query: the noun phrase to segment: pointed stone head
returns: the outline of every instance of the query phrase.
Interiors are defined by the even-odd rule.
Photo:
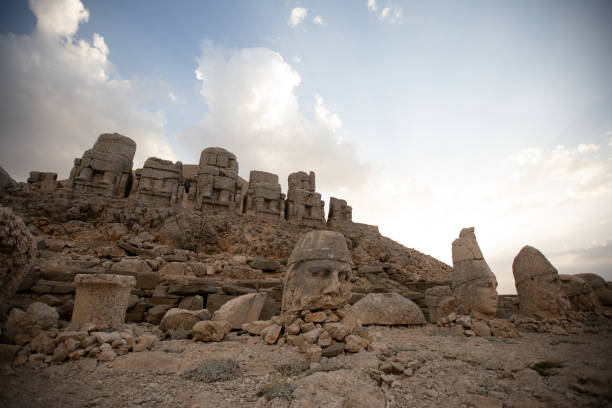
[[[282,309],[283,307],[283,315],[294,315],[304,310],[336,309],[347,304],[351,294],[349,279],[351,271],[351,260],[344,236],[340,232],[326,231],[311,231],[301,236],[288,261],[289,269],[284,287]]]
[[[497,281],[495,276],[484,259],[476,239],[473,227],[462,229],[458,238],[452,243],[453,270],[452,275],[452,291],[457,307],[457,311],[462,314],[468,314],[479,319],[490,319],[494,317],[497,311],[498,297],[496,290]]]

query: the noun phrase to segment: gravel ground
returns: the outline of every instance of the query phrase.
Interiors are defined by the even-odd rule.
[[[373,351],[325,359],[309,368],[302,355],[291,348],[262,344],[259,338],[233,335],[221,343],[198,343],[188,340],[162,341],[153,350],[121,356],[112,362],[101,363],[88,359],[42,368],[29,367],[16,369],[6,366],[0,368],[0,407],[288,407],[329,406],[348,407],[372,405],[397,407],[612,407],[612,332],[603,330],[599,333],[562,336],[524,332],[521,339],[504,340],[493,338],[465,337],[432,325],[419,328],[370,328]],[[234,360],[239,368],[229,373],[229,379],[206,383],[201,376],[188,375],[195,369],[206,367],[210,360]],[[561,367],[546,370],[549,376],[541,376],[529,366],[546,360],[561,363]],[[401,362],[408,370],[398,373],[383,374],[378,370],[384,363]],[[274,391],[259,397],[265,389]],[[289,398],[271,398],[282,394]]]

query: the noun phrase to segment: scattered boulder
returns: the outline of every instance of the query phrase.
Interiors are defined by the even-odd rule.
[[[208,223],[204,218],[193,213],[180,213],[167,219],[163,224],[159,232],[159,244],[166,245],[172,248],[183,249],[197,252],[217,249],[219,245],[219,238],[214,227]]]
[[[168,310],[162,319],[160,325],[160,329],[165,332],[169,330],[191,330],[192,328],[197,322],[210,319],[210,315],[206,309],[203,309],[199,311],[194,311],[177,308],[173,308]]]
[[[213,314],[212,320],[217,321],[227,321],[232,329],[241,329],[243,324],[258,320],[268,294],[261,292],[263,293],[252,293],[240,296],[229,301]]]
[[[408,299],[396,293],[370,293],[352,306],[352,313],[362,324],[366,325],[370,324],[385,325],[420,325],[426,323],[423,313],[415,303]]]
[[[218,342],[222,340],[225,336],[231,330],[231,326],[228,322],[223,320],[219,321],[210,320],[208,321],[201,321],[195,324],[192,329],[194,341],[213,342]]]
[[[0,256],[0,306],[2,305],[12,297],[27,273],[31,262],[36,253],[36,243],[33,237],[24,224],[22,220],[13,213],[11,209],[0,207],[0,252],[3,256]]]

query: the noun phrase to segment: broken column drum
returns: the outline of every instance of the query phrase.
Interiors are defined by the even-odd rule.
[[[134,184],[132,189],[135,197],[148,201],[169,205],[174,205],[179,203],[182,198],[184,186],[181,184],[182,172],[182,164],[180,161],[175,163],[154,157],[150,157],[146,161],[142,169],[136,170]]]
[[[286,217],[288,221],[295,224],[315,227],[325,225],[324,203],[321,199],[321,195],[315,192],[315,173],[311,171],[309,174],[302,172],[291,173],[288,178],[288,188],[286,208]]]
[[[120,328],[124,323],[125,315],[130,296],[131,289],[135,286],[136,282],[135,277],[124,275],[100,274],[77,274],[74,280],[76,291],[74,307],[71,322],[71,326],[77,328],[84,324],[89,322],[100,325],[105,325],[109,328]]]
[[[285,195],[281,193],[281,187],[278,181],[278,176],[271,173],[260,171],[250,171],[248,190],[246,195],[245,212],[264,219],[277,220],[284,219],[285,207]]]
[[[344,236],[340,232],[318,230],[309,232],[301,236],[288,261],[289,269],[284,287],[282,305],[283,320],[288,323],[302,311],[307,310],[337,309],[347,304],[351,294],[349,279],[351,271],[351,260]]]
[[[214,147],[203,149],[200,158],[197,180],[196,209],[203,210],[219,210],[225,212],[235,213],[236,203],[242,201],[242,196],[238,184],[238,162],[234,154],[222,148]]]
[[[105,195],[126,197],[131,190],[133,160],[136,149],[136,143],[131,139],[116,133],[111,134],[103,134],[99,136],[93,148],[86,151],[81,158],[76,158],[66,187],[79,191],[101,193]]]

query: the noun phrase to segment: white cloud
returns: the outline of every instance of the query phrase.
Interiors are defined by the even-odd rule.
[[[313,23],[317,24],[322,26],[326,24],[321,16],[315,16],[313,19]]]
[[[608,144],[611,148],[612,146],[612,138],[611,137]]]
[[[83,4],[78,0],[30,0],[29,3],[31,9],[37,17],[37,31],[46,35],[67,36],[71,36],[76,33],[79,23],[88,21],[89,15],[89,11],[83,7]]]
[[[400,7],[389,3],[387,7],[385,7],[380,11],[379,18],[381,21],[385,21],[393,24],[397,23],[401,23],[403,15],[403,9]],[[378,8],[375,0],[368,0],[368,9],[372,12],[377,12]]]
[[[328,128],[335,131],[337,128],[341,127],[341,123],[340,119],[338,115],[328,110],[324,104],[322,97],[318,94],[314,94],[315,106],[314,104],[315,117],[318,122],[325,124]]]
[[[590,144],[580,144],[578,147],[578,152],[581,153],[586,153],[595,152],[599,150],[599,146],[598,145]]]
[[[589,144],[582,144],[573,149],[560,145],[551,150],[547,151],[537,148],[526,148],[511,158],[518,166],[513,175],[514,187],[521,203],[531,205],[538,203],[558,203],[567,201],[582,200],[598,196],[612,192],[612,158],[601,158],[595,154],[599,149],[599,145]]]
[[[296,64],[300,64],[302,61],[300,57],[298,56],[294,56],[293,59]]]
[[[610,130],[609,130],[604,134],[607,136],[608,136],[612,135],[612,129]]]
[[[195,73],[202,82],[201,93],[209,109],[199,124],[182,132],[176,137],[177,145],[184,149],[188,159],[197,162],[201,149],[211,146],[223,146],[237,155],[242,176],[248,178],[249,170],[263,170],[278,174],[284,187],[288,174],[300,170],[317,172],[317,191],[335,191],[347,187],[358,188],[367,177],[367,167],[355,159],[352,144],[339,140],[335,131],[341,124],[339,117],[325,106],[321,97],[316,94],[313,107],[314,121],[307,119],[301,111],[295,92],[301,81],[299,74],[277,53],[266,48],[226,49],[206,42]]]
[[[80,157],[85,150],[91,147],[100,133],[117,131],[137,141],[136,163],[141,164],[149,156],[174,157],[164,137],[165,118],[162,112],[148,110],[142,106],[153,96],[167,97],[169,91],[155,81],[121,79],[108,58],[109,50],[102,35],[94,34],[91,42],[83,39],[74,39],[79,23],[87,20],[89,13],[78,0],[68,1],[30,1],[30,6],[37,19],[36,31],[29,35],[0,34],[0,57],[3,62],[0,66],[0,91],[5,102],[0,105],[0,116],[2,144],[0,151],[0,164],[16,178],[24,181],[29,170],[57,171],[60,177],[67,177],[75,157]]]
[[[288,23],[290,26],[294,27],[302,23],[305,18],[306,18],[307,14],[307,9],[302,7],[296,7],[291,10],[291,13],[289,18]]]

